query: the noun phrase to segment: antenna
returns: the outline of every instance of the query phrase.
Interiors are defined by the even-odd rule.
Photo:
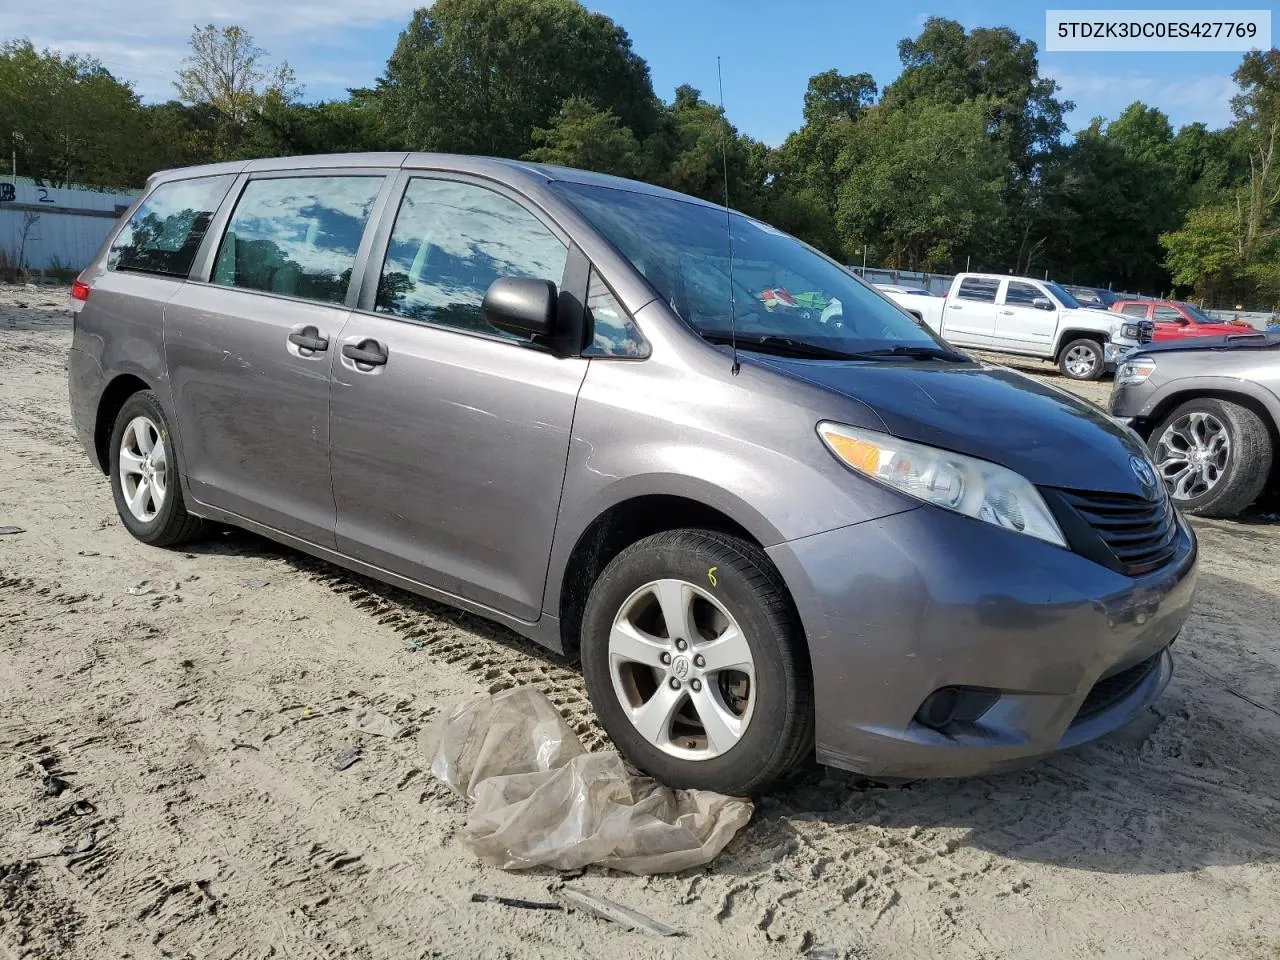
[[[728,253],[730,325],[730,340],[732,355],[731,373],[736,376],[740,370],[736,341],[736,318],[732,234],[729,201],[729,188],[727,158],[727,147],[722,136],[721,146],[724,181],[724,200]],[[723,83],[721,67],[721,58],[717,55],[717,72],[722,118],[726,124],[725,135],[727,135],[727,118],[724,111]]]

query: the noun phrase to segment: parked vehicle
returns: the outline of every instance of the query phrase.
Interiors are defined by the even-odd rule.
[[[945,295],[935,293],[922,287],[907,286],[894,284],[877,283],[873,285],[878,289],[884,292],[905,295],[931,297],[935,298],[944,296]]]
[[[1055,361],[1063,375],[1076,380],[1096,380],[1133,350],[1152,340],[1150,324],[1121,322],[1101,312],[1084,309],[1066,290],[1054,283],[1028,278],[989,274],[964,273],[957,275],[945,300],[906,295],[885,291],[888,296],[953,345]]]
[[[1280,332],[1237,332],[1230,335],[1155,344],[1134,355],[1118,369],[1110,400],[1111,413],[1133,428],[1146,441],[1159,472],[1175,502],[1186,512],[1211,517],[1232,517],[1250,506],[1273,480],[1272,470],[1277,437],[1280,433]]]
[[[1120,297],[1110,290],[1074,285],[1061,285],[1069,293],[1085,308],[1104,310],[1108,310]]]
[[[744,794],[759,790],[816,748],[818,760],[875,777],[957,776],[1001,769],[1114,731],[1158,696],[1173,670],[1169,647],[1188,616],[1196,579],[1197,541],[1169,504],[1139,440],[1096,408],[1028,377],[960,354],[835,262],[765,224],[680,194],[616,178],[513,161],[404,153],[257,160],[159,173],[72,291],[78,306],[68,369],[75,426],[88,454],[108,475],[121,522],[142,542],[167,547],[195,538],[209,520],[238,525],[335,563],[477,613],[581,661],[589,694],[611,739],[634,764],[672,785]]]
[[[1243,321],[1221,321],[1213,318],[1194,305],[1178,301],[1156,300],[1119,300],[1110,307],[1111,311],[1142,320],[1152,321],[1154,329],[1154,342],[1201,337],[1218,337],[1253,329]]]

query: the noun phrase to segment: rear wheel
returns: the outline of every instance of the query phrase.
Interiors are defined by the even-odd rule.
[[[813,746],[812,683],[801,629],[778,573],[759,548],[736,537],[711,531],[681,530],[653,535],[625,549],[610,563],[591,590],[583,622],[581,656],[589,694],[604,727],[623,755],[639,768],[673,787],[709,789],[732,795],[748,795],[763,788],[797,763]]]
[[[1060,353],[1059,364],[1060,370],[1064,376],[1075,380],[1088,381],[1096,380],[1103,375],[1105,368],[1105,359],[1103,347],[1098,341],[1086,338],[1081,338],[1068,343]]]
[[[1250,506],[1261,493],[1267,482],[1273,459],[1272,441],[1265,424],[1252,410],[1231,402],[1210,398],[1201,398],[1181,404],[1152,432],[1149,447],[1154,461],[1174,501],[1184,512],[1209,517],[1232,517]]]
[[[110,441],[110,477],[114,501],[123,523],[136,538],[147,544],[158,546],[176,545],[197,538],[206,530],[204,521],[187,513],[182,497],[173,442],[164,414],[154,393],[150,391],[142,391],[129,397],[117,414]]]

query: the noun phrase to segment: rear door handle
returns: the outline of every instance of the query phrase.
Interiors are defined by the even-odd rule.
[[[1002,310],[1001,313],[1003,315],[1013,315],[1015,311],[1009,310]]]
[[[387,363],[388,355],[384,348],[376,341],[371,339],[365,339],[356,344],[347,344],[342,347],[342,355],[358,364],[370,366],[381,366]]]
[[[289,342],[303,349],[319,352],[327,350],[328,344],[328,339],[319,335],[318,327],[308,326],[301,330],[290,333],[288,337]]]
[[[963,308],[959,305],[949,304],[946,309],[955,310],[960,310]]]

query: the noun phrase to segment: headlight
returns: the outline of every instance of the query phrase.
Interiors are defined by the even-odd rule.
[[[1126,323],[1121,326],[1121,334],[1122,338],[1132,340],[1140,340],[1140,329],[1138,324],[1134,323]]]
[[[1145,358],[1128,361],[1120,365],[1115,376],[1115,386],[1135,385],[1143,383],[1149,378],[1156,368],[1156,362],[1152,359]]]
[[[1043,499],[1031,483],[1011,470],[990,462],[899,439],[885,434],[824,421],[818,424],[817,431],[832,453],[849,467],[922,501],[1064,547],[1065,539]]]

